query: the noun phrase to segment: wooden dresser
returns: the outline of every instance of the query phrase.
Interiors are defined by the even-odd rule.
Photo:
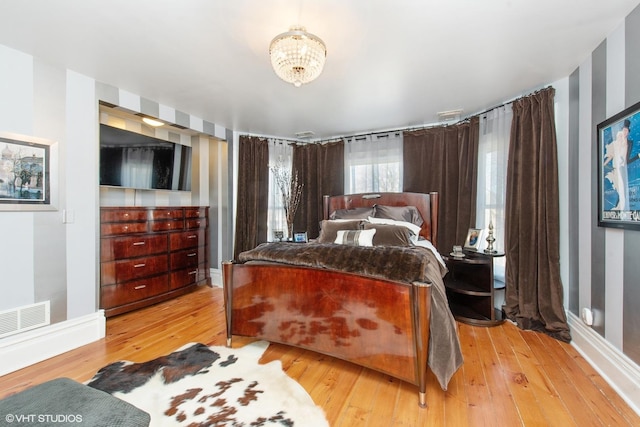
[[[107,317],[123,313],[159,302],[191,291],[201,284],[211,285],[209,269],[209,248],[208,207],[102,207],[101,212],[101,276],[100,308],[104,309]]]

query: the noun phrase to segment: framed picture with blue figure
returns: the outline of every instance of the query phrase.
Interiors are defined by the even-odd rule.
[[[464,249],[469,250],[478,251],[481,243],[482,229],[470,228],[466,237],[464,245]]]
[[[610,227],[640,230],[640,101],[634,105],[609,118],[597,125],[598,147],[597,153],[598,175],[598,225],[604,227]]]

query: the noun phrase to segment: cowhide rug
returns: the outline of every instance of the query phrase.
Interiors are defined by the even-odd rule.
[[[279,360],[260,365],[258,361],[268,346],[268,342],[258,341],[240,348],[212,347],[197,343],[189,344],[170,354],[145,363],[134,363],[127,361],[115,362],[101,369],[87,384],[92,387],[105,391],[134,405],[150,414],[152,426],[262,426],[271,425],[294,426],[328,426],[324,413],[301,386],[283,372]]]

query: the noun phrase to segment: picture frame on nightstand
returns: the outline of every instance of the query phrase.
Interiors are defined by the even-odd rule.
[[[296,243],[307,243],[308,241],[307,232],[296,232],[298,233],[294,233],[294,240],[292,240]]]
[[[470,228],[467,235],[464,245],[464,249],[478,251],[481,243],[481,238],[483,230],[476,228]]]

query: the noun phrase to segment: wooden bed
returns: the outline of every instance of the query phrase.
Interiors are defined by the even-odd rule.
[[[420,406],[426,407],[426,389],[428,362],[431,367],[431,357],[438,357],[447,367],[444,379],[438,378],[443,388],[462,361],[453,319],[448,308],[440,274],[430,283],[417,281],[408,283],[328,269],[260,262],[235,262],[223,262],[223,279],[227,328],[227,345],[231,346],[232,335],[252,337],[303,348],[352,362],[384,373],[418,386]],[[400,193],[380,193],[324,197],[324,217],[337,210],[378,205],[418,207],[424,221],[420,235],[437,245],[438,194]],[[435,356],[429,351],[433,293],[433,282],[438,282],[438,306],[449,334],[453,334],[453,355],[446,353]]]

